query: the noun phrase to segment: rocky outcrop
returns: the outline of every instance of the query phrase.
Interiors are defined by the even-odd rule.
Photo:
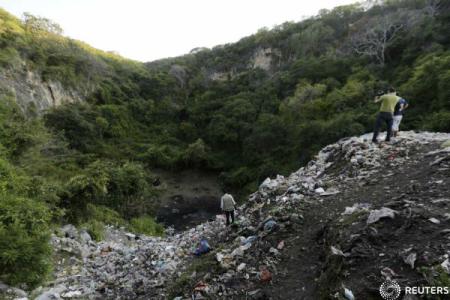
[[[255,52],[250,62],[250,66],[253,68],[260,68],[266,71],[270,71],[274,66],[274,65],[279,59],[281,55],[280,51],[278,49],[266,48],[260,48],[255,51]]]
[[[33,71],[27,70],[25,66],[21,71],[15,70],[13,71],[5,69],[0,71],[0,93],[12,95],[22,110],[25,111],[33,110],[39,114],[52,107],[58,106],[65,103],[82,102],[90,91],[87,90],[81,91],[69,88],[63,87],[61,83],[57,81],[43,81],[40,75]]]

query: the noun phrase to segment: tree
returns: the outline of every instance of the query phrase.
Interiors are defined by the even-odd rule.
[[[398,20],[392,15],[377,18],[365,26],[362,31],[356,34],[351,38],[352,50],[359,55],[366,55],[375,58],[380,65],[384,66],[386,49],[389,43],[393,41],[397,36],[401,29],[405,27],[405,24]]]
[[[33,287],[42,281],[50,271],[51,262],[50,264],[51,247],[49,243],[50,234],[48,225],[51,214],[46,206],[42,203],[25,198],[5,193],[0,193],[1,200],[0,203],[0,278],[10,284],[26,283]]]
[[[24,24],[26,29],[30,32],[34,34],[45,32],[61,35],[63,31],[60,25],[47,18],[38,17],[26,12],[26,13],[23,14],[23,22]]]

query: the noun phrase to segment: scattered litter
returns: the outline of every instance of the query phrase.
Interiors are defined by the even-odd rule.
[[[447,274],[450,274],[450,262],[448,258],[442,263],[441,262],[441,267],[444,269]]]
[[[343,253],[343,251],[333,246],[331,246],[331,251],[333,255],[336,255],[346,257],[350,255],[348,254]]]
[[[370,204],[366,203],[356,203],[351,207],[346,207],[344,213],[343,211],[342,215],[350,215],[357,212],[364,211],[368,211],[370,207]]]
[[[404,260],[405,263],[411,266],[412,269],[414,269],[414,265],[417,258],[417,254],[415,253],[410,253]]]
[[[269,232],[270,232],[274,231],[277,227],[277,222],[272,219],[264,223],[264,231]]]
[[[240,264],[239,265],[237,268],[238,273],[239,272],[243,271],[246,267],[246,264],[244,263],[242,263]]]
[[[285,247],[285,243],[284,240],[283,240],[279,242],[277,246],[278,251],[279,250],[281,250]]]
[[[389,156],[395,151],[394,159],[388,162],[388,170],[380,175],[393,176],[388,181],[393,179],[402,167],[416,159],[415,152],[407,147],[449,140],[450,134],[402,132],[397,144],[387,144],[382,147],[364,141],[372,136],[346,138],[322,149],[314,160],[288,177],[278,176],[273,179],[266,179],[257,191],[239,208],[237,217],[238,229],[225,228],[223,215],[182,232],[167,229],[165,237],[151,237],[126,233],[123,229],[105,226],[105,240],[100,242],[92,240],[85,244],[80,242],[80,232],[75,227],[67,226],[62,236],[52,236],[52,244],[56,251],[64,251],[74,257],[69,259],[74,273],[67,275],[66,268],[55,275],[59,290],[54,287],[44,287],[35,294],[39,295],[72,296],[76,298],[122,299],[131,298],[162,299],[160,295],[167,295],[167,283],[187,270],[193,253],[200,255],[211,250],[209,242],[220,250],[214,255],[222,272],[200,271],[187,274],[192,282],[198,282],[187,294],[179,295],[176,300],[191,298],[196,300],[203,299],[242,298],[244,291],[238,283],[243,283],[249,288],[246,296],[257,299],[265,296],[255,281],[266,283],[273,281],[284,269],[277,269],[281,254],[288,256],[287,243],[297,243],[288,231],[307,222],[302,218],[309,216],[308,209],[315,209],[318,201],[326,202],[324,197],[344,191],[348,182],[361,187],[370,186],[379,187],[379,173]],[[418,222],[425,220],[429,227],[433,225],[421,217],[430,211],[443,225],[450,216],[447,211],[450,200],[442,190],[446,180],[440,186],[435,184],[444,178],[443,173],[435,172],[429,180],[430,195],[441,195],[424,201],[417,195],[421,190],[421,182],[417,181],[401,186],[398,192],[394,184],[383,190],[390,204],[373,211],[368,203],[356,203],[342,211],[343,216],[367,211],[367,224],[373,224],[384,218],[398,218],[399,224],[384,224],[388,226],[343,226],[343,230],[350,228],[351,232],[342,232],[343,240],[335,239],[334,246],[329,245],[329,254],[347,257],[355,255],[367,256],[378,261],[371,269],[380,267],[383,278],[399,277],[390,267],[402,269],[416,268],[420,256],[420,266],[438,262],[446,272],[450,273],[449,257],[436,252],[437,247],[425,250],[410,242],[404,244],[408,251],[400,252],[405,265],[397,266],[395,253],[389,248],[374,247],[372,241],[392,242],[386,239],[386,233],[393,234],[392,239],[396,239],[401,233],[402,225],[411,223],[413,230]],[[450,237],[450,228],[442,226],[432,238],[439,238],[447,243]],[[354,299],[352,290],[344,288],[337,291],[337,298]],[[330,211],[329,216],[320,216],[318,226],[325,226],[335,215]],[[448,152],[436,152],[424,164],[448,156]],[[439,160],[440,168],[447,168],[448,160]],[[306,255],[308,245],[301,245],[299,251]],[[343,276],[353,276],[351,268],[343,271]],[[353,249],[347,253],[339,249]],[[336,228],[332,228],[329,234],[334,234]],[[272,232],[280,229],[281,235]],[[343,198],[349,197],[347,189]]]
[[[194,250],[194,255],[197,256],[201,256],[199,255],[205,254],[211,251],[212,248],[210,246],[208,242],[204,239],[202,240],[201,240],[199,245],[195,251]]]
[[[315,189],[315,193],[320,194],[326,193],[325,192],[325,190],[321,187]]]
[[[381,209],[377,210],[372,210],[367,220],[367,224],[370,224],[378,222],[381,218],[388,218],[386,217],[393,219],[395,218],[396,211],[389,208],[383,207]]]
[[[381,272],[382,276],[386,279],[393,279],[391,278],[396,277],[398,276],[391,268],[385,267],[381,270]]]
[[[272,279],[272,273],[266,268],[262,268],[262,269],[259,274],[259,278],[261,282],[266,283],[270,282]]]
[[[335,195],[340,193],[341,192],[335,189],[332,188],[328,189],[325,191],[319,194],[322,196],[326,196]]]
[[[346,288],[344,288],[344,295],[346,299],[351,300],[355,300],[355,298],[352,291]]]
[[[431,222],[435,224],[440,224],[441,223],[440,220],[437,219],[433,217],[434,218],[431,218],[427,219]]]

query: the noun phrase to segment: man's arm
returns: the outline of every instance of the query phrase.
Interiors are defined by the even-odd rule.
[[[381,101],[381,96],[376,96],[374,100],[374,103],[377,103]]]
[[[221,202],[220,207],[222,211],[223,209],[223,198],[222,196],[221,200],[220,204]]]

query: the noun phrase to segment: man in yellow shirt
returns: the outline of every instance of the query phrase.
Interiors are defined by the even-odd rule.
[[[377,138],[381,127],[383,122],[387,124],[387,130],[386,141],[390,141],[391,133],[392,133],[393,115],[396,105],[400,98],[396,94],[396,90],[392,87],[388,88],[388,93],[381,96],[377,96],[374,101],[376,103],[381,102],[380,109],[376,121],[373,135],[372,142],[378,143]]]

